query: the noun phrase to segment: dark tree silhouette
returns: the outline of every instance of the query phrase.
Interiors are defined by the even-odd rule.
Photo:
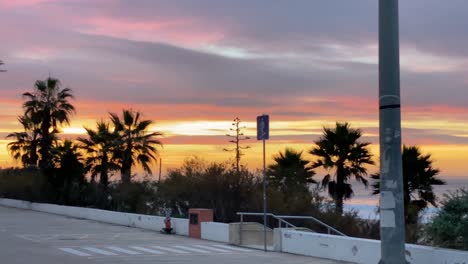
[[[316,174],[307,166],[310,162],[302,157],[302,153],[289,148],[285,148],[284,152],[280,152],[273,157],[274,163],[268,166],[267,174],[269,177],[270,184],[278,188],[285,193],[292,192],[303,191],[308,192],[309,185],[316,182],[312,177]]]
[[[15,140],[7,144],[10,155],[16,160],[21,161],[24,167],[36,167],[38,164],[39,155],[38,157],[39,130],[39,124],[34,122],[30,117],[25,115],[18,117],[18,121],[22,124],[23,128],[23,132],[13,132],[6,137]]]
[[[250,139],[249,137],[245,136],[242,130],[246,128],[245,126],[241,126],[241,121],[237,116],[233,121],[232,125],[233,127],[229,130],[235,133],[233,135],[229,134],[226,134],[227,137],[232,138],[229,142],[235,144],[235,147],[231,149],[227,148],[224,149],[224,151],[233,152],[235,152],[236,168],[236,170],[239,174],[240,170],[240,164],[241,156],[245,155],[243,154],[242,150],[248,149],[251,147],[249,146],[241,146],[242,141]]]
[[[80,199],[80,195],[82,188],[86,182],[85,175],[85,169],[83,163],[83,158],[78,145],[69,140],[61,142],[57,140],[53,150],[53,161],[56,168],[54,176],[53,185],[56,189],[57,198],[59,202],[70,205],[77,204]]]
[[[30,116],[36,122],[40,123],[40,135],[39,150],[40,154],[39,167],[44,170],[53,168],[51,152],[55,133],[59,132],[59,125],[64,123],[69,124],[70,115],[76,111],[69,101],[73,97],[69,88],[61,89],[59,80],[49,77],[44,81],[40,80],[36,81],[33,93],[27,92],[22,95],[26,100],[23,105],[25,111],[25,115]]]
[[[150,120],[141,120],[141,113],[130,110],[123,110],[122,119],[116,114],[110,113],[111,120],[115,128],[115,132],[118,136],[119,141],[119,146],[116,150],[115,156],[119,158],[122,181],[125,184],[131,183],[131,168],[138,164],[142,166],[145,172],[151,174],[152,172],[150,167],[151,163],[157,161],[158,152],[157,147],[163,145],[156,137],[162,136],[162,132],[153,132],[149,131],[150,127],[154,122]]]
[[[433,185],[443,185],[447,183],[437,177],[439,170],[432,167],[431,154],[423,155],[417,146],[403,146],[402,157],[403,178],[405,219],[406,224],[412,224],[417,223],[419,212],[425,208],[430,204],[437,207],[437,198],[433,191]],[[372,185],[373,187],[373,194],[380,194],[380,174],[376,173],[371,176],[375,181]]]
[[[343,200],[352,198],[353,192],[352,187],[349,181],[353,175],[358,181],[367,186],[368,182],[366,178],[367,172],[365,165],[375,165],[368,147],[370,143],[358,141],[362,135],[361,130],[351,128],[348,123],[336,123],[336,128],[323,128],[323,134],[315,143],[315,145],[309,153],[316,156],[317,160],[313,162],[311,166],[313,169],[322,167],[330,172],[323,179],[321,185],[328,188],[329,195],[334,199],[337,211],[343,213]]]
[[[86,128],[85,129],[89,138],[78,138],[78,141],[82,143],[80,147],[86,152],[85,165],[86,171],[91,172],[91,180],[94,181],[99,174],[99,183],[105,187],[109,184],[109,174],[120,169],[120,167],[117,163],[113,155],[115,153],[115,149],[119,147],[118,143],[119,139],[117,135],[112,131],[111,131],[108,123],[101,121],[97,123],[97,130]]]

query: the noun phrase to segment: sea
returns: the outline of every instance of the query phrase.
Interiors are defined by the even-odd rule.
[[[362,219],[379,219],[378,211],[379,195],[372,195],[372,187],[370,186],[367,188],[359,182],[351,181],[354,192],[353,198],[345,201],[345,210],[355,210]],[[439,177],[446,181],[447,185],[438,185],[432,186],[439,202],[444,200],[444,195],[455,191],[460,188],[468,188],[468,177]],[[422,222],[428,222],[436,214],[439,209],[430,205],[422,214]]]

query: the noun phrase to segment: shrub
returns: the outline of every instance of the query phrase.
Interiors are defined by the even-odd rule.
[[[117,211],[145,214],[158,214],[160,201],[157,192],[157,187],[155,182],[147,181],[138,182],[134,181],[129,183],[120,183],[109,185],[109,193],[106,199],[108,199],[110,203],[110,209]]]
[[[463,188],[445,195],[444,194],[445,199],[442,203],[442,208],[436,215],[426,229],[429,241],[434,245],[437,246],[468,250],[468,189]]]
[[[212,208],[214,212],[214,217],[216,221],[225,222],[237,221],[238,217],[236,214],[238,211],[247,210],[255,189],[254,175],[244,169],[239,172],[224,163],[213,163],[209,164],[199,159],[194,158],[186,161],[181,169],[171,171],[166,179],[160,185],[161,196],[165,202],[165,207],[172,208],[174,212],[178,212],[187,213],[188,208]]]
[[[49,201],[51,197],[50,188],[46,178],[39,169],[30,167],[32,168],[8,168],[0,170],[0,197],[25,200],[30,201]]]

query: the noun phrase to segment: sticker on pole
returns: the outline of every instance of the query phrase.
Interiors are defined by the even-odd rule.
[[[257,116],[257,140],[265,140],[269,139],[269,116],[267,115],[263,115],[261,116]]]

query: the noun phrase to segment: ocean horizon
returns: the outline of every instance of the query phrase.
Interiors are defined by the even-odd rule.
[[[349,211],[353,210],[357,212],[360,217],[364,219],[379,219],[378,211],[379,195],[372,195],[372,188],[369,184],[367,188],[362,184],[353,180],[351,182],[354,192],[353,198],[345,201],[345,210]],[[439,202],[443,201],[444,195],[462,188],[468,188],[468,177],[448,177],[440,176],[440,178],[446,181],[447,185],[438,185],[432,186]],[[422,217],[424,222],[426,222],[440,209],[430,206],[423,213]],[[327,194],[322,190],[321,195]]]

